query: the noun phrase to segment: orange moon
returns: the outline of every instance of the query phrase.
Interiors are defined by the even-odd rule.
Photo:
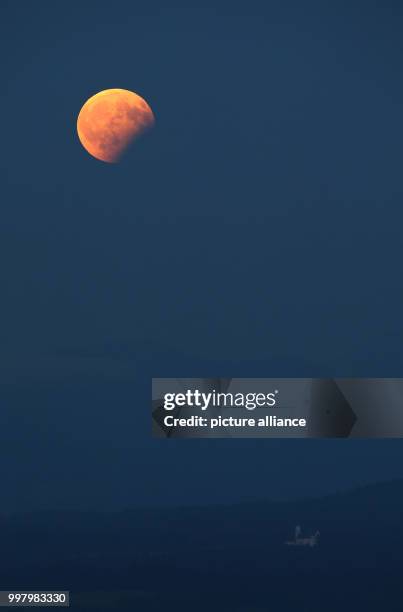
[[[145,100],[134,92],[123,89],[107,89],[96,94],[89,98],[82,107],[77,120],[77,130],[79,139],[84,148],[94,157],[105,162],[117,163],[125,151],[135,138],[154,125],[155,121],[152,110]]]

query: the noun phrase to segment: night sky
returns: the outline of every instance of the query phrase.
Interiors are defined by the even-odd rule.
[[[403,441],[152,440],[150,410],[151,376],[403,376],[403,238],[403,10],[400,2],[319,2],[293,0],[250,2],[3,2],[0,29],[1,60],[0,259],[1,303],[0,386],[0,457],[3,511],[48,508],[119,508],[131,505],[205,503],[245,499],[305,496],[403,475]],[[114,87],[132,90],[145,98],[155,113],[156,128],[136,143],[119,165],[104,164],[89,156],[77,140],[76,119],[82,104],[97,91]]]

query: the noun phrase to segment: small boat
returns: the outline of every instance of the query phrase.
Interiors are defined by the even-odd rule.
[[[285,542],[286,545],[291,546],[308,546],[313,547],[317,545],[319,540],[320,532],[316,531],[313,535],[306,537],[301,537],[301,526],[296,526],[295,531],[295,539],[290,541]]]

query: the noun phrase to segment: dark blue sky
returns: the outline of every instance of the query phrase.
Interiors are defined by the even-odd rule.
[[[159,441],[150,438],[149,405],[151,376],[356,376],[402,376],[403,367],[402,203],[403,189],[403,13],[399,2],[282,2],[180,3],[154,2],[4,2],[0,28],[2,95],[0,266],[1,292],[0,456],[6,508],[73,506],[111,507],[140,503],[211,502],[224,499],[302,495],[403,474],[403,442],[354,441]],[[156,128],[117,165],[106,165],[88,156],[77,140],[75,125],[78,112],[87,97],[110,86],[132,89],[147,99],[156,116]]]

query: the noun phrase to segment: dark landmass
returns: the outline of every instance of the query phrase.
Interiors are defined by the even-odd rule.
[[[387,610],[400,610],[403,591],[402,566],[403,532],[403,481],[392,481],[320,498],[284,503],[264,501],[210,507],[133,509],[115,513],[47,512],[1,516],[1,564],[0,579],[4,589],[62,589],[71,591],[71,604],[74,609],[203,610],[259,612],[264,610],[285,611],[299,609],[308,611],[377,610],[383,605]],[[293,538],[297,523],[307,535],[320,530],[320,544],[315,548],[286,546],[285,541]]]

